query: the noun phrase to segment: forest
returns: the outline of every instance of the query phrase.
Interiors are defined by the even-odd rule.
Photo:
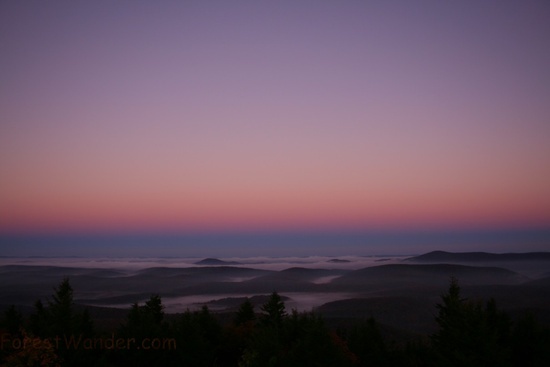
[[[550,329],[527,312],[518,317],[512,317],[498,308],[494,299],[476,300],[463,298],[458,280],[451,277],[447,291],[441,295],[435,318],[437,329],[434,333],[403,342],[391,338],[384,334],[378,321],[372,317],[357,319],[350,323],[338,325],[329,324],[316,312],[299,312],[287,309],[280,294],[273,292],[258,310],[247,298],[240,306],[237,312],[223,315],[212,312],[206,304],[198,311],[188,311],[178,314],[165,314],[161,296],[155,293],[143,304],[134,303],[118,323],[98,323],[90,315],[88,309],[75,304],[70,279],[64,278],[47,301],[37,300],[31,314],[25,317],[14,305],[5,310],[0,323],[1,343],[0,362],[3,366],[295,366],[550,366]]]

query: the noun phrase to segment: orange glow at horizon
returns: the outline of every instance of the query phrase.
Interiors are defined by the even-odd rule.
[[[208,192],[199,197],[196,193],[177,197],[157,195],[146,197],[134,195],[124,195],[95,197],[82,195],[66,196],[3,200],[3,208],[0,212],[0,231],[90,231],[115,230],[192,231],[196,230],[315,229],[370,229],[433,228],[462,227],[469,228],[514,226],[527,227],[547,226],[550,221],[550,210],[540,204],[536,197],[505,200],[489,197],[482,201],[476,196],[444,196],[404,193],[326,192],[236,192],[220,193]]]

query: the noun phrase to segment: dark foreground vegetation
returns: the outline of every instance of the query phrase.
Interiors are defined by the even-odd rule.
[[[112,325],[95,325],[87,310],[78,308],[73,301],[73,290],[67,277],[56,288],[51,300],[47,304],[37,301],[32,314],[26,318],[13,306],[5,311],[0,327],[1,339],[0,362],[2,366],[523,366],[550,366],[550,329],[539,324],[530,313],[514,319],[498,309],[495,300],[473,301],[462,299],[458,281],[452,278],[448,289],[437,306],[437,331],[431,335],[404,343],[399,343],[384,337],[376,320],[372,318],[358,320],[346,326],[328,327],[320,316],[312,313],[287,312],[284,301],[275,291],[257,312],[248,298],[228,320],[210,312],[206,305],[199,311],[173,315],[164,315],[161,297],[155,294],[143,305],[133,304],[123,322]]]

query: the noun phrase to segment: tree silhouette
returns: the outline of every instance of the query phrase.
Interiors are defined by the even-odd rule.
[[[145,304],[144,309],[145,313],[154,323],[159,324],[161,323],[164,317],[164,307],[162,304],[161,296],[157,295],[152,295],[149,300]]]
[[[266,325],[275,326],[281,326],[283,318],[286,316],[285,305],[280,296],[275,290],[271,295],[269,299],[261,308],[264,313],[261,317],[262,324]]]
[[[343,347],[340,340],[331,333],[320,317],[312,313],[299,313],[295,309],[290,316],[282,316],[280,325],[275,325],[271,323],[260,325],[242,356],[241,365],[249,367],[258,366],[348,366],[352,365],[352,357]]]
[[[439,332],[432,337],[434,341],[440,348],[453,347],[456,341],[464,336],[459,333],[463,331],[464,313],[464,304],[465,300],[461,298],[460,294],[461,290],[458,284],[458,280],[452,276],[449,287],[448,293],[441,296],[442,302],[437,304],[436,306],[439,311],[436,321],[439,326]]]
[[[10,334],[14,336],[19,334],[23,325],[23,317],[20,311],[12,304],[4,313],[3,319],[1,323],[3,327],[5,327]]]
[[[116,362],[115,365],[150,366],[168,366],[172,365],[170,361],[174,359],[175,355],[175,351],[168,349],[156,349],[151,347],[153,341],[160,341],[170,336],[170,325],[164,321],[164,307],[160,295],[151,295],[149,299],[143,306],[136,302],[132,304],[129,311],[126,319],[126,323],[120,326],[117,334],[128,340],[134,340],[136,344],[133,348],[115,350],[111,355],[111,359]],[[147,349],[142,348],[144,340],[150,342]]]
[[[347,339],[349,349],[360,360],[360,366],[384,366],[389,364],[388,357],[388,350],[385,342],[380,332],[379,327],[375,319],[371,317],[367,320],[356,323],[352,328]]]
[[[31,314],[30,319],[30,328],[32,333],[38,336],[42,337],[46,336],[50,336],[50,333],[48,329],[47,318],[47,313],[45,308],[41,300],[37,300],[34,305],[34,313]]]
[[[52,296],[52,301],[48,301],[48,305],[46,308],[40,299],[35,302],[35,312],[30,316],[31,331],[38,336],[52,338],[73,335],[83,335],[90,336],[93,332],[93,324],[87,309],[83,312],[76,312],[73,297],[73,290],[70,284],[69,278],[64,278],[60,284],[54,288],[54,293]]]
[[[70,284],[69,278],[65,277],[58,286],[54,288],[54,293],[46,308],[40,299],[35,304],[35,311],[30,318],[30,322],[31,332],[37,337],[47,340],[56,340],[57,354],[68,365],[79,365],[83,366],[92,364],[94,355],[91,351],[82,349],[82,346],[71,345],[67,340],[81,340],[84,338],[94,336],[93,323],[87,310],[80,312],[76,312],[73,297],[73,290]]]
[[[550,365],[550,330],[541,326],[537,321],[535,317],[532,313],[525,313],[516,323],[511,334],[511,339],[512,359],[515,365],[524,367],[546,366]]]
[[[237,312],[235,317],[234,322],[237,325],[241,325],[252,322],[256,319],[255,318],[254,306],[250,301],[248,297],[247,297],[243,303],[240,306]]]
[[[438,332],[432,336],[434,346],[439,365],[448,366],[505,366],[510,365],[509,349],[507,344],[509,337],[510,324],[505,314],[498,311],[494,300],[490,300],[485,306],[480,302],[467,301],[461,298],[459,285],[456,279],[452,277],[448,293],[442,296],[443,303],[437,305],[439,313],[435,320],[439,326]]]
[[[66,277],[54,290],[52,297],[45,304],[38,300],[28,321],[13,305],[6,309],[0,323],[4,346],[0,353],[0,366],[36,365],[51,366],[67,365],[90,366],[149,366],[153,365],[172,366],[363,366],[503,366],[534,367],[550,365],[550,329],[531,314],[513,320],[499,309],[494,298],[487,301],[464,299],[457,279],[451,278],[448,290],[437,305],[438,314],[435,319],[439,329],[429,338],[421,339],[406,345],[393,343],[383,337],[375,320],[345,321],[344,326],[338,326],[338,333],[327,327],[321,317],[312,313],[298,313],[295,309],[288,315],[282,297],[274,291],[262,307],[257,322],[253,304],[247,299],[241,304],[232,322],[223,315],[212,314],[206,305],[198,311],[166,316],[160,295],[153,295],[142,305],[135,303],[130,307],[126,321],[116,329],[107,327],[99,337],[126,337],[136,341],[135,347],[121,350],[92,350],[64,347],[63,338],[59,346],[50,342],[63,334],[95,337],[92,319],[87,310],[80,312],[73,299],[73,288]],[[144,339],[161,341],[167,339],[174,340],[176,348],[168,350],[146,350],[138,345]],[[18,349],[6,341],[17,338],[36,340],[29,348]],[[388,328],[384,329],[386,338],[396,332]]]
[[[188,366],[212,366],[220,364],[219,357],[219,352],[222,336],[222,328],[218,321],[210,312],[207,306],[203,306],[201,310],[193,312],[188,310],[176,318],[171,325],[172,334],[177,340],[177,355],[176,359],[179,365]]]
[[[137,302],[132,304],[129,312],[127,318],[126,331],[131,330],[132,335],[137,333],[145,335],[152,332],[156,331],[163,321],[164,315],[164,306],[161,297],[158,295],[152,295],[148,301],[141,307]]]
[[[76,331],[73,322],[73,309],[74,305],[73,296],[73,291],[68,278],[64,278],[57,288],[54,288],[55,292],[52,297],[54,302],[49,302],[48,312],[51,319],[51,325],[56,336],[65,334],[67,335]]]

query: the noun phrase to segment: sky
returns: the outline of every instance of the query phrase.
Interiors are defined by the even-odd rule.
[[[7,238],[14,235],[153,234],[292,232],[324,233],[394,231],[540,231],[547,234],[533,249],[550,247],[550,175],[550,6],[547,1],[219,1],[5,1],[0,1],[0,234]],[[1,252],[7,253],[13,242],[4,239]]]

